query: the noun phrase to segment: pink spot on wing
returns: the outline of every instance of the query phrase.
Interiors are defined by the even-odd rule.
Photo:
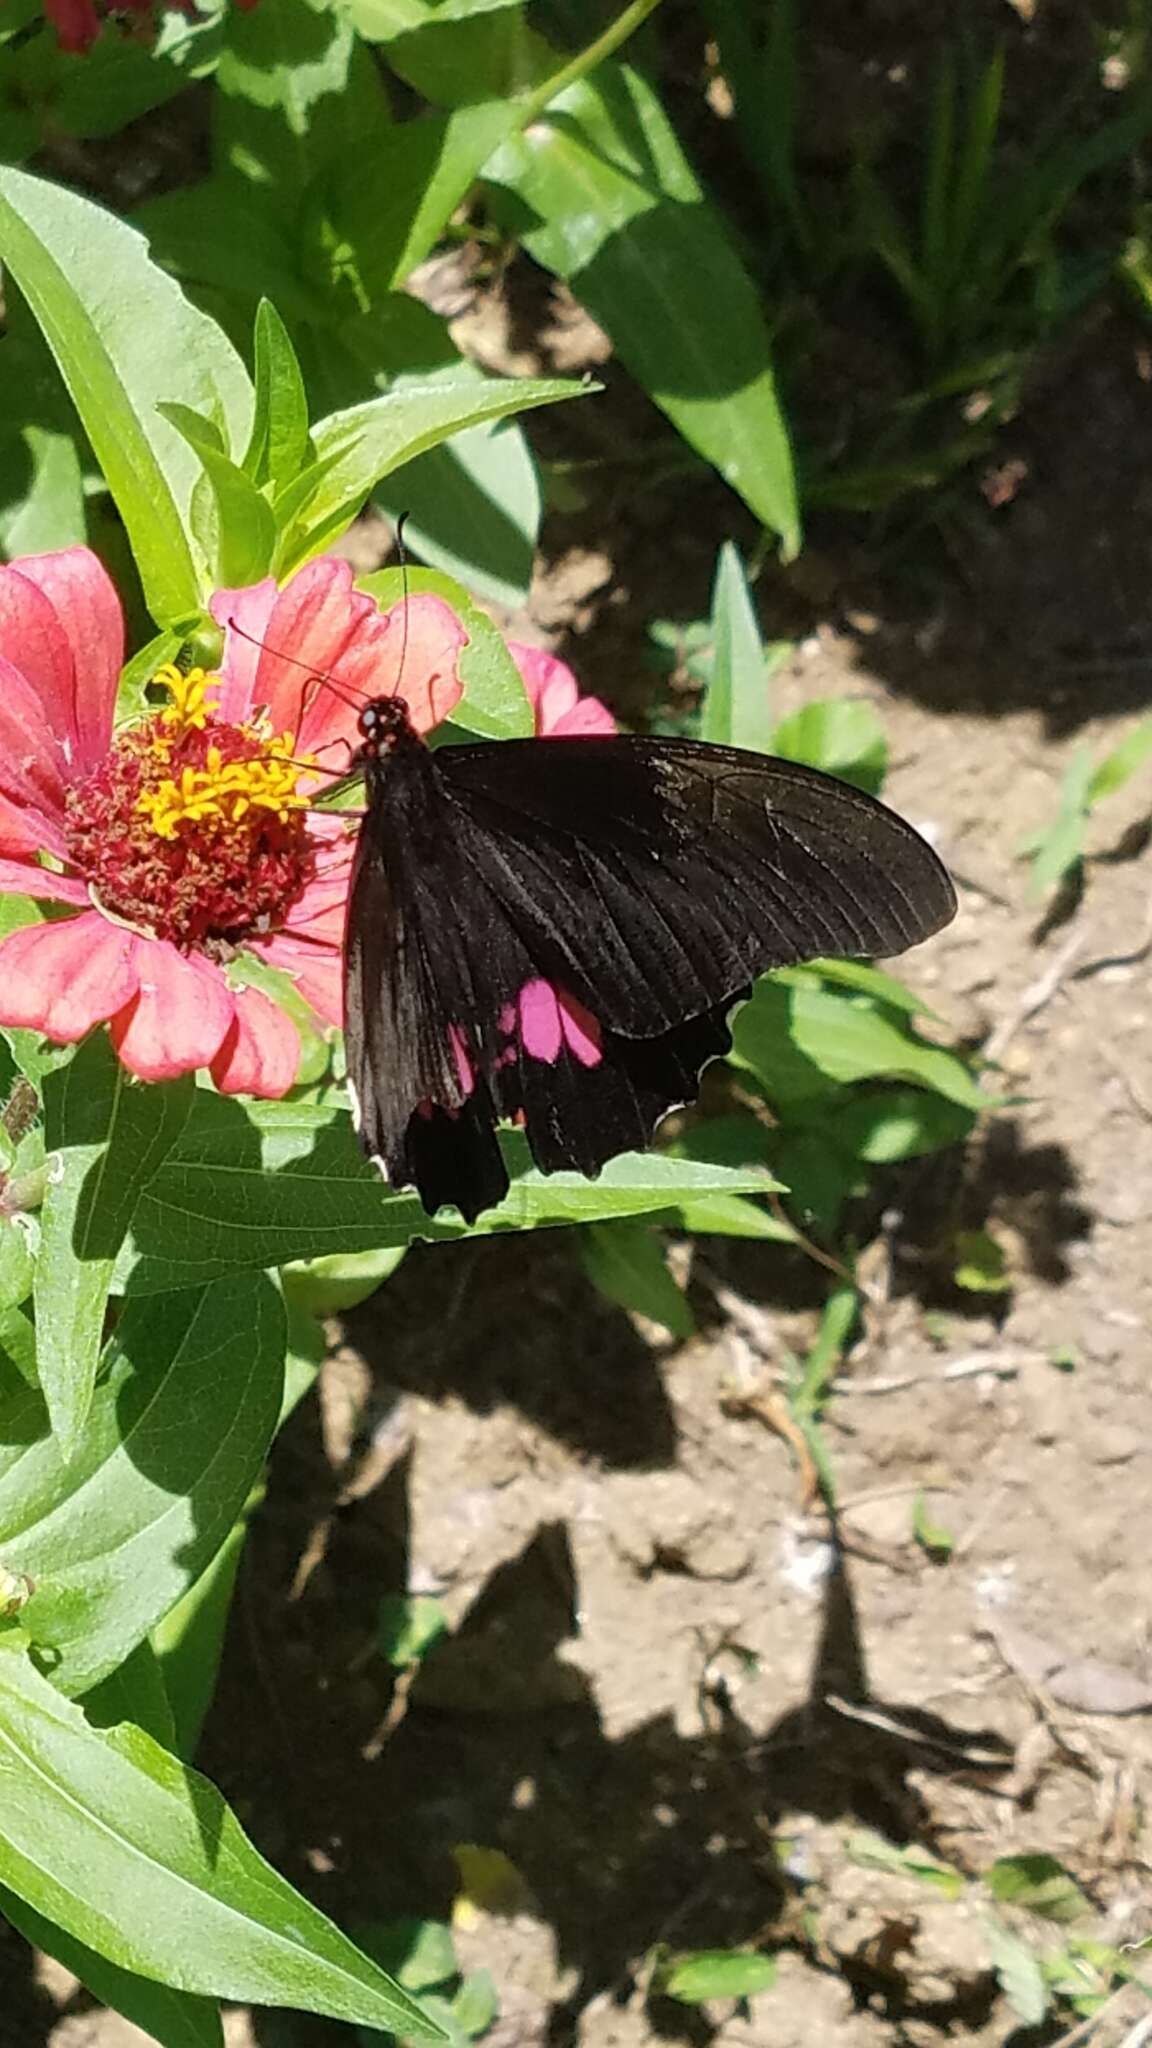
[[[552,1065],[558,1058],[563,1040],[561,1017],[556,991],[548,981],[536,979],[524,985],[519,997],[520,1032],[525,1051],[532,1057]]]
[[[471,1094],[475,1085],[475,1073],[470,1056],[463,1028],[455,1024],[450,1024],[448,1034],[461,1088],[465,1094]]]
[[[517,1013],[515,1004],[508,1003],[502,1008],[498,1017],[498,1029],[503,1036],[510,1036],[516,1030]]]
[[[532,1057],[553,1065],[565,1049],[585,1068],[598,1065],[602,1056],[602,1037],[600,1025],[594,1015],[571,993],[542,979],[535,979],[522,987],[519,999],[520,1036],[523,1049]]]
[[[568,1049],[580,1064],[586,1067],[593,1067],[600,1063],[602,1055],[602,1038],[599,1023],[592,1013],[566,990],[559,989],[557,995],[563,1039]]]

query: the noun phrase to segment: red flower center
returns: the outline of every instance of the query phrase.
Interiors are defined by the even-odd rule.
[[[182,947],[226,959],[247,937],[265,935],[278,928],[314,873],[314,850],[297,785],[301,764],[292,758],[293,735],[274,736],[259,726],[230,724],[210,719],[207,693],[214,680],[196,669],[186,676],[167,668],[155,678],[170,690],[172,705],[122,732],[94,774],[68,791],[66,807],[69,854],[103,908],[135,927]]]

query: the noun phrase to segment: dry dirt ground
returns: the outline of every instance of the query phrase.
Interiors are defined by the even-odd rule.
[[[959,1902],[852,1859],[847,1844],[863,1827],[928,1848],[974,1878],[1008,1852],[1055,1854],[1089,1892],[1098,1934],[1118,1946],[1148,1936],[1149,1590],[1149,1329],[1152,1304],[1152,893],[1143,845],[1147,779],[1098,814],[1083,899],[1055,923],[1029,895],[1020,837],[1051,818],[1072,749],[1112,743],[1147,697],[1152,619],[1147,562],[1152,483],[1152,393],[1137,336],[1113,330],[1091,337],[1007,451],[1027,467],[1013,503],[992,512],[974,482],[941,566],[908,591],[821,535],[796,573],[763,591],[766,629],[796,633],[798,652],[778,682],[783,707],[835,692],[877,703],[892,747],[891,801],[934,833],[961,886],[957,923],[901,967],[958,1036],[998,1043],[1011,1105],[990,1119],[968,1153],[897,1180],[870,1268],[875,1300],[827,1416],[842,1511],[841,1547],[805,1504],[787,1444],[729,1400],[733,1386],[768,1385],[783,1343],[801,1344],[813,1325],[771,1249],[700,1246],[691,1286],[703,1334],[678,1347],[596,1297],[567,1235],[416,1251],[388,1287],[338,1329],[320,1387],[286,1431],[248,1550],[218,1704],[201,1755],[269,1855],[346,1923],[451,1910],[457,1844],[501,1849],[523,1889],[460,1931],[461,1951],[492,1969],[500,1991],[499,2048],[637,2048],[654,2041],[845,2048],[1053,2042],[1074,2025],[1067,2008],[1049,2030],[1022,2031],[995,1981],[976,1887]],[[650,516],[602,533],[580,518],[552,521],[532,619],[605,695],[638,664],[651,615],[699,616],[726,502],[704,493],[669,529]],[[920,1284],[916,1223],[938,1176],[1007,1249],[1012,1290],[997,1301],[930,1296]],[[2,2048],[120,2048],[135,2036],[0,1936],[13,1975],[0,2026]],[[651,1996],[646,1958],[660,1941],[681,1949],[761,1942],[780,1951],[779,1979],[748,2008],[693,2009]],[[392,1711],[371,1635],[381,1593],[440,1593],[457,1630]],[[332,2026],[284,2015],[233,2016],[235,2036],[273,2044],[335,2040]],[[955,1540],[950,1560],[933,1564],[910,1538],[917,1491]],[[1132,1990],[1115,2000],[1093,2041],[1131,2041],[1147,2002]]]

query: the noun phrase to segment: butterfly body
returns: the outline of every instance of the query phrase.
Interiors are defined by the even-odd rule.
[[[623,736],[575,737],[427,748],[411,728],[400,699],[373,699],[360,718],[367,802],[354,863],[346,936],[347,1062],[361,1140],[394,1185],[415,1185],[428,1211],[453,1202],[468,1220],[501,1198],[509,1183],[495,1132],[500,1119],[521,1123],[538,1167],[596,1173],[615,1152],[646,1145],[663,1114],[695,1097],[701,1066],[729,1047],[728,1013],[762,971],[822,955],[891,955],[927,936],[951,918],[956,904],[945,870],[918,834],[875,800],[812,769],[708,743]]]

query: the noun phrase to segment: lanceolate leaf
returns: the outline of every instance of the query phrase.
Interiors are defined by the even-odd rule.
[[[40,1380],[54,1428],[66,1458],[75,1450],[87,1417],[103,1335],[103,1321],[113,1268],[140,1192],[161,1163],[188,1116],[194,1092],[191,1081],[148,1087],[132,1085],[103,1034],[94,1034],[79,1050],[74,1059],[45,1082],[46,1141],[49,1154],[48,1188],[41,1213],[42,1238],[34,1285]]]
[[[559,96],[526,132],[503,145],[486,166],[485,179],[511,196],[506,213],[535,259],[570,282],[579,299],[606,329],[624,363],[685,436],[794,554],[798,541],[798,511],[791,453],[774,385],[769,339],[756,289],[696,180],[656,94],[638,73],[606,63],[588,80]]]
[[[585,1268],[593,1282],[608,1299],[659,1324],[676,1337],[687,1340],[694,1332],[695,1320],[685,1296],[667,1266],[663,1245],[650,1228],[641,1222],[623,1221],[594,1224],[582,1234],[581,1245]]]
[[[45,1951],[75,1975],[96,1998],[138,2026],[164,2048],[223,2048],[223,2035],[218,2003],[147,1979],[120,1968],[61,1929],[5,1887],[0,1887],[0,1914],[34,1946]]]
[[[223,1543],[262,1467],[279,1413],[286,1333],[283,1299],[267,1275],[248,1270],[199,1288],[128,1303],[110,1348],[111,1362],[96,1395],[81,1455],[67,1466],[31,1410],[23,1455],[0,1478],[0,1551],[10,1568],[28,1572],[36,1588],[22,1618],[32,1640],[51,1655],[54,1680],[65,1692],[84,1692],[117,1667],[190,1586]]]
[[[376,484],[406,461],[447,439],[461,429],[582,394],[585,388],[576,382],[556,380],[481,380],[462,376],[458,382],[406,388],[334,414],[314,427],[313,438],[318,463],[327,466],[310,500],[301,509],[297,528],[286,538],[276,572],[282,576],[319,552],[340,532]]]
[[[713,666],[701,723],[701,736],[709,741],[771,752],[773,724],[766,656],[739,553],[731,542],[726,542],[719,553],[713,590],[712,611]]]
[[[262,2004],[285,2005],[409,2036],[436,2037],[418,2006],[258,1855],[216,1789],[131,1725],[100,1733],[46,1681],[17,1647],[0,1641],[0,1878],[39,1912],[123,1969],[161,1980],[179,1991]]]
[[[245,1114],[235,1102],[201,1093],[181,1144],[136,1209],[132,1243],[122,1258],[121,1277],[134,1295],[203,1283],[219,1274],[306,1258],[460,1236],[466,1227],[447,1210],[433,1222],[412,1192],[390,1193],[357,1150],[346,1111],[297,1103],[264,1103]],[[505,1146],[513,1183],[502,1205],[484,1215],[475,1229],[492,1232],[642,1215],[675,1214],[680,1204],[713,1192],[735,1195],[762,1192],[771,1183],[761,1168],[732,1169],[655,1154],[627,1154],[613,1160],[595,1182],[567,1172],[546,1177],[530,1169],[526,1146],[512,1133]]]
[[[195,456],[157,409],[163,399],[221,415],[231,447],[243,448],[250,426],[252,390],[242,363],[216,324],[186,301],[177,285],[151,262],[142,236],[82,196],[16,170],[0,168],[0,259],[24,295],[48,341],[128,531],[151,613],[161,626],[195,619],[205,594],[189,536],[190,501],[200,468]]]
[[[301,369],[288,331],[271,301],[262,298],[257,310],[254,329],[255,401],[252,435],[242,466],[257,485],[270,481],[276,489],[291,481],[305,464],[309,442],[308,406]]]

